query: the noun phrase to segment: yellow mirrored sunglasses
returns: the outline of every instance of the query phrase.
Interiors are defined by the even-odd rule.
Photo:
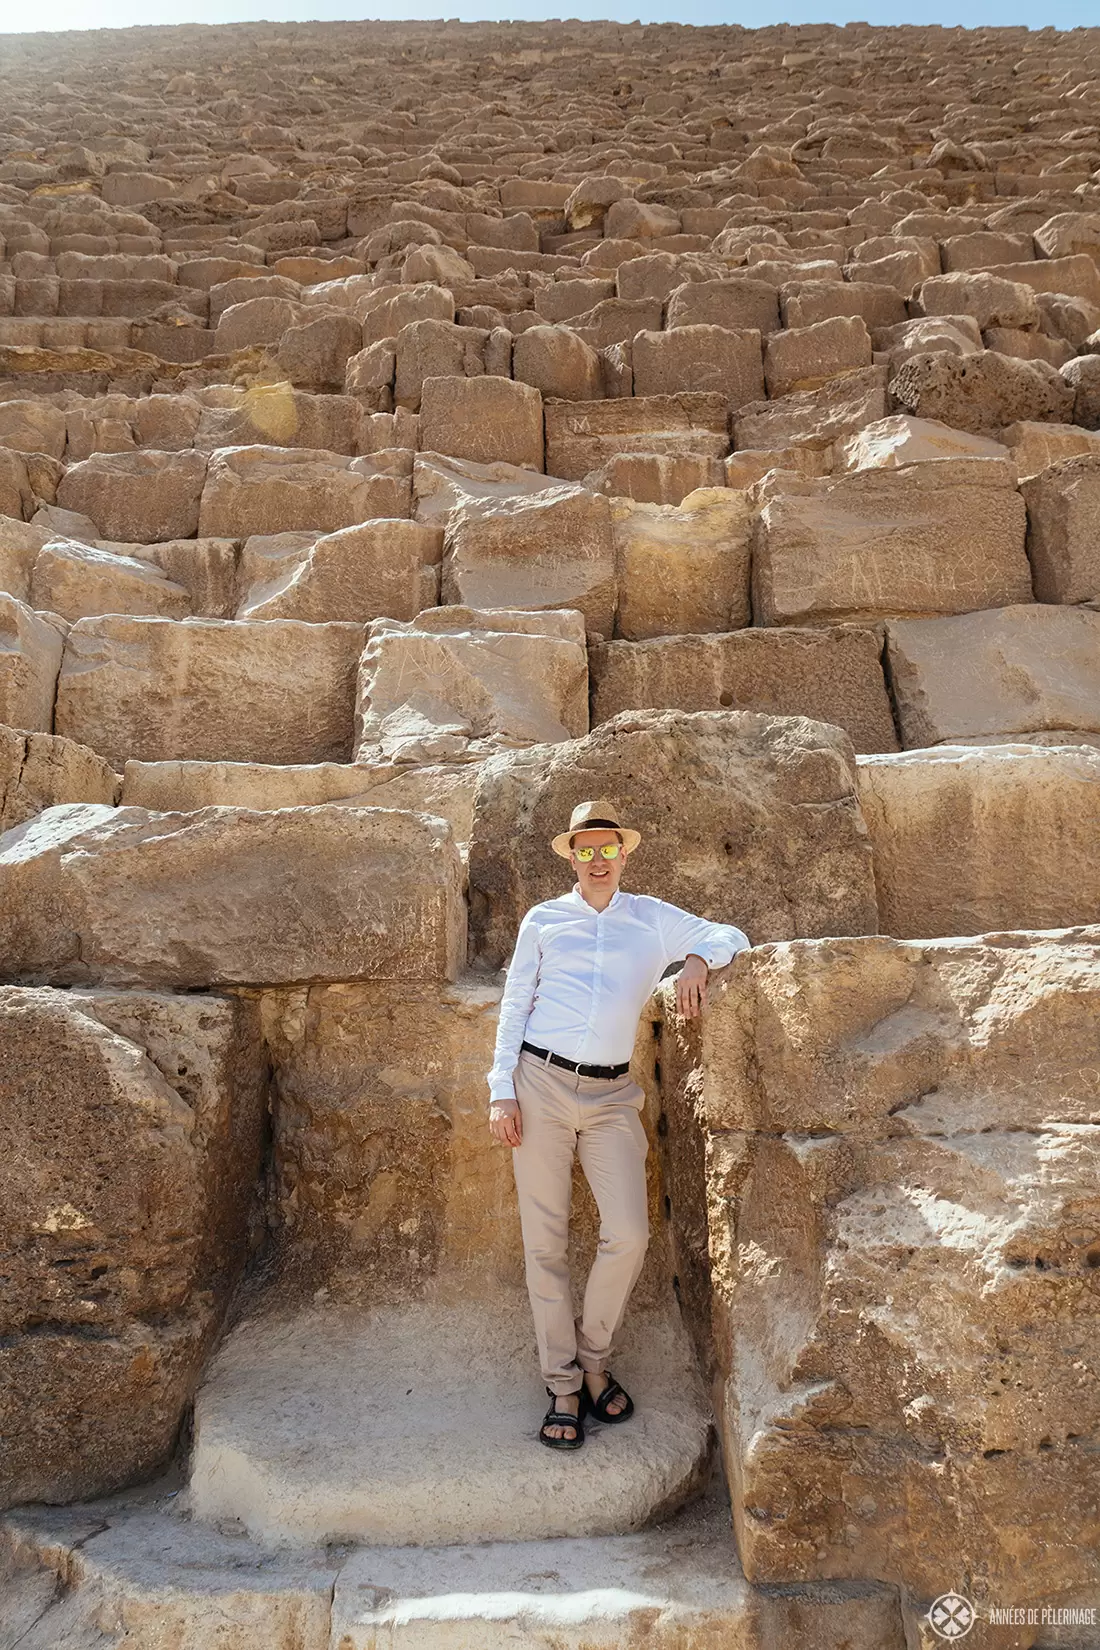
[[[592,861],[598,851],[601,857],[606,860],[613,860],[619,857],[622,845],[616,842],[603,844],[598,849],[591,845],[587,845],[575,848],[573,852],[578,860],[584,863]]]

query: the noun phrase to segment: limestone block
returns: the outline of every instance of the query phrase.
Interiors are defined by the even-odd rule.
[[[274,552],[268,560],[258,548],[266,541],[248,541],[258,547],[252,559],[251,577],[235,614],[238,619],[293,619],[316,623],[343,621],[364,623],[380,617],[408,619],[438,602],[443,530],[406,519],[368,521],[318,538],[287,556],[279,542],[298,535],[274,535]]]
[[[1056,213],[1033,231],[1034,242],[1045,258],[1057,258],[1085,254],[1095,261],[1100,251],[1100,216],[1094,213]]]
[[[37,612],[19,600],[0,591],[0,724],[35,732],[52,732],[55,694],[67,627],[61,621]]]
[[[350,395],[309,393],[283,381],[253,385],[244,391],[219,391],[225,402],[203,406],[194,438],[195,449],[211,454],[217,449],[268,443],[283,447],[297,447],[350,456],[358,451],[360,419],[358,403]]]
[[[933,620],[900,620],[887,626],[887,654],[903,747],[913,748],[982,735],[1023,735],[1044,730],[1074,730],[1100,734],[1100,613],[1086,609],[1030,604]]]
[[[546,408],[546,459],[548,473],[578,481],[621,453],[650,453],[724,458],[728,450],[725,397],[712,392],[614,399],[591,402],[548,401]]]
[[[639,396],[661,396],[693,391],[721,393],[731,411],[765,394],[760,335],[755,331],[737,331],[708,325],[683,325],[670,331],[638,332],[633,341],[634,392]]]
[[[264,1063],[256,1009],[243,1001],[214,997],[0,987],[0,1235],[6,1259],[0,1310],[0,1400],[6,1443],[0,1468],[0,1502],[70,1501],[114,1491],[165,1466],[246,1252],[252,1192],[260,1169],[264,1104]]]
[[[611,517],[618,576],[618,634],[629,639],[735,630],[752,622],[749,590],[753,513],[747,495],[722,487],[712,487],[690,492],[679,506],[638,503],[619,497],[612,500]]]
[[[215,326],[214,348],[216,353],[224,354],[261,345],[277,345],[285,332],[309,316],[305,305],[287,297],[265,295],[249,297],[226,307],[218,314]],[[212,323],[216,306],[212,292]]]
[[[169,581],[183,588],[189,599],[189,612],[197,617],[226,618],[233,616],[236,604],[238,541],[228,538],[186,538],[150,544],[96,540],[96,548],[120,557],[130,557],[159,570]]]
[[[653,710],[714,711],[729,708],[779,716],[802,716],[839,727],[849,736],[857,752],[895,751],[898,744],[880,658],[881,643],[873,631],[851,626],[816,629],[745,629],[729,634],[664,636],[648,641],[615,641],[590,648],[593,726],[625,711]]]
[[[24,603],[29,603],[31,572],[40,549],[56,536],[50,527],[0,515],[0,589]]]
[[[792,943],[751,952],[713,992],[702,1029],[701,1112],[709,1134],[708,1193],[723,1454],[734,1491],[734,1523],[747,1577],[758,1583],[889,1576],[931,1601],[948,1575],[975,1574],[999,1605],[1088,1592],[1095,1566],[1070,1535],[1094,1504],[1088,1453],[1079,1447],[1100,1414],[1093,1306],[1097,1223],[1097,1069],[1079,1055],[1093,1038],[1100,999],[1100,935],[1091,931],[912,943],[879,937]]]
[[[0,513],[21,520],[29,519],[35,512],[38,500],[28,465],[28,459],[33,459],[33,455],[27,455],[0,447]]]
[[[127,758],[308,762],[346,759],[351,751],[355,673],[363,636],[362,624],[313,625],[284,620],[250,622],[105,616],[80,620],[70,631],[57,688],[56,731],[93,747],[120,769]]]
[[[794,392],[816,389],[827,381],[840,375],[872,364],[872,348],[870,335],[862,318],[837,316],[805,327],[789,328],[768,336],[764,354],[764,369],[769,397],[778,397]]]
[[[485,353],[488,334],[484,329],[455,325],[453,321],[430,318],[410,321],[396,337],[394,397],[396,404],[416,411],[420,406],[423,383],[429,377],[476,377],[486,372]]]
[[[98,754],[70,740],[45,733],[28,733],[0,725],[0,834],[26,822],[45,809],[64,802],[81,801],[113,804],[118,798],[119,778]]]
[[[35,400],[14,399],[0,404],[0,447],[27,453],[41,452],[59,460],[64,457],[66,442],[66,415],[61,409]]]
[[[906,305],[900,294],[890,285],[853,280],[841,282],[830,280],[786,283],[781,289],[783,322],[786,327],[800,328],[839,316],[859,316],[872,332],[877,328],[897,325],[906,321]]]
[[[1065,459],[1087,454],[1100,454],[1100,434],[1082,429],[1076,425],[1023,422],[1012,423],[1000,432],[1000,438],[1006,445],[1017,470],[1021,483],[1037,475],[1048,466]],[[2,524],[0,524],[0,542],[2,542]]]
[[[732,329],[754,329],[764,334],[778,330],[780,323],[777,289],[770,283],[753,279],[690,281],[673,290],[667,301],[666,326],[671,329],[694,325],[708,325]]]
[[[541,471],[544,467],[542,397],[532,386],[493,376],[471,379],[452,377],[427,378],[423,383],[420,416],[420,449],[484,463],[500,461]]]
[[[777,450],[792,447],[829,448],[834,441],[855,434],[867,424],[883,419],[887,411],[886,372],[878,365],[837,376],[816,390],[800,391],[768,401],[748,404],[732,416],[733,445],[734,449]]]
[[[615,279],[591,278],[571,278],[567,280],[559,279],[537,289],[534,295],[534,312],[550,325],[567,322],[593,308],[604,299],[614,296],[616,289]]]
[[[936,275],[922,283],[918,293],[919,311],[926,315],[970,315],[981,331],[991,327],[1038,328],[1040,316],[1035,292],[1028,286],[980,271]]]
[[[412,487],[415,519],[426,524],[444,526],[451,509],[471,499],[504,501],[519,495],[532,495],[564,484],[560,480],[529,468],[503,463],[479,463],[430,452],[415,455]]]
[[[1047,603],[1072,603],[1100,601],[1100,454],[1091,454],[1058,461],[1024,484],[1022,489],[1028,512],[1028,553],[1032,566],[1036,600]]]
[[[947,458],[893,469],[870,469],[819,480],[776,471],[766,484],[753,563],[753,610],[757,623],[778,624],[959,612],[1029,601],[1032,579],[1025,552],[1026,514],[1011,465],[996,458]]]
[[[0,975],[25,983],[147,985],[183,990],[214,985],[260,985],[327,980],[452,978],[465,955],[465,915],[458,850],[444,820],[380,808],[297,807],[268,812],[214,806],[191,813],[151,813],[139,808],[71,804],[49,809],[0,841]]]
[[[1065,363],[1061,370],[1061,377],[1072,396],[1072,410],[1064,409],[1062,416],[1090,431],[1100,428],[1100,355],[1089,354],[1077,357]]]
[[[899,409],[925,419],[940,420],[962,430],[995,436],[1002,427],[1018,421],[1065,422],[1071,418],[1074,391],[1048,362],[1025,361],[990,350],[962,357],[938,350],[914,355],[900,367],[890,385],[890,393]]]
[[[343,389],[347,362],[361,347],[362,331],[360,323],[351,315],[333,309],[314,316],[304,315],[299,322],[286,329],[278,341],[277,360],[279,368],[293,384],[315,390]]]
[[[1066,256],[1038,258],[1017,263],[1008,263],[991,266],[989,274],[1027,285],[1036,293],[1058,293],[1095,303],[1100,302],[1100,270],[1093,255],[1083,252]]]
[[[869,839],[858,808],[854,756],[847,735],[822,723],[737,712],[625,712],[596,727],[586,738],[489,758],[481,767],[470,852],[471,918],[475,951],[487,968],[498,968],[510,954],[519,920],[531,904],[562,892],[567,882],[545,847],[576,803],[595,795],[607,796],[643,835],[643,845],[631,857],[627,886],[634,892],[654,894],[703,916],[741,926],[754,943],[804,933],[873,932],[878,927]]]
[[[166,618],[184,618],[192,612],[190,594],[151,563],[65,539],[55,539],[43,547],[34,564],[31,581],[31,601],[35,608],[56,613],[70,621],[105,613],[157,615]]]
[[[588,729],[588,676],[583,619],[578,612],[535,613],[453,606],[428,610],[407,623],[383,618],[371,624],[359,669],[356,715],[356,763],[474,760],[503,749],[582,736]]]
[[[1100,836],[1100,750],[1084,747],[1040,748],[1024,744],[985,747],[939,746],[933,749],[869,758],[859,764],[861,803],[873,844],[882,931],[905,939],[1013,929],[1050,929],[1100,921],[1100,866],[1095,849]]]
[[[426,283],[403,289],[394,285],[367,295],[358,306],[362,327],[362,346],[366,348],[382,339],[397,337],[406,326],[415,321],[430,320],[453,322],[455,318],[454,296],[448,289]]]
[[[937,421],[920,419],[904,414],[898,414],[868,425],[856,435],[836,443],[834,453],[834,473],[875,469],[895,469],[915,463],[968,457],[1006,459],[1012,456],[1006,446],[999,442],[957,430]]]
[[[533,493],[502,497],[468,497],[453,508],[447,520],[442,579],[442,601],[477,608],[497,606],[538,611],[561,608],[580,610],[589,635],[611,636],[616,604],[616,570],[610,504],[606,497],[576,485],[564,484]]]
[[[374,518],[408,516],[410,507],[410,490],[407,476],[380,467],[378,454],[357,459],[318,450],[258,446],[219,449],[211,454],[198,520],[198,532],[203,536],[243,537],[305,528],[327,533]]]
[[[199,525],[199,503],[207,473],[207,458],[199,452],[143,452],[99,453],[68,468],[58,488],[58,505],[89,515],[104,539],[152,542],[194,536]]]
[[[984,346],[981,332],[975,320],[966,314],[915,318],[892,326],[872,329],[872,341],[875,351],[887,357],[890,374],[895,374],[909,357],[916,354],[939,352],[965,356],[980,353]]]
[[[602,378],[599,357],[596,350],[565,326],[537,325],[528,328],[516,337],[513,347],[512,374],[516,380],[533,386],[545,397],[553,397],[575,401],[598,399],[602,396]]]
[[[662,317],[662,305],[659,300],[610,298],[601,301],[590,310],[570,318],[570,328],[594,349],[601,350],[617,344],[628,344],[639,331],[659,329]]]

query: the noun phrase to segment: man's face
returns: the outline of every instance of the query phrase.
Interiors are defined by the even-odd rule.
[[[590,890],[614,891],[618,886],[627,857],[625,848],[621,846],[619,833],[610,829],[603,828],[576,832],[573,838],[570,861],[583,893]],[[619,845],[618,857],[605,860],[599,849],[605,844]],[[597,851],[587,862],[578,858],[577,849],[591,847]]]

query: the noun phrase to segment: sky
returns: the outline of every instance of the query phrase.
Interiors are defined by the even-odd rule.
[[[1036,29],[1052,26],[1062,29],[1100,26],[1100,0],[969,0],[962,17],[958,0],[858,0],[846,5],[843,0],[620,0],[601,0],[596,4],[570,0],[556,13],[550,0],[385,0],[231,0],[141,0],[34,0],[0,0],[0,33],[120,27],[148,24],[381,19],[390,21],[447,17],[463,20],[545,20],[555,16],[649,22],[672,21],[691,24],[739,23],[750,28],[779,22],[806,23],[861,21],[878,25],[936,23],[948,26],[1021,25]]]

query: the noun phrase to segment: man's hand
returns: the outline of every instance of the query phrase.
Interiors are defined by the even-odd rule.
[[[489,1117],[489,1129],[494,1139],[512,1147],[518,1147],[522,1140],[522,1122],[518,1102],[514,1099],[504,1099],[491,1102]]]
[[[693,954],[688,956],[680,973],[677,977],[675,993],[677,1012],[686,1018],[694,1017],[704,1008],[706,997],[706,984],[709,971],[708,966],[700,956]]]

